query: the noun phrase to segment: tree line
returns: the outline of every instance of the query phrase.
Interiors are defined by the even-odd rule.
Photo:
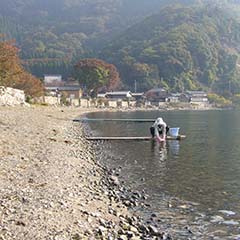
[[[14,41],[0,40],[0,86],[11,87],[23,90],[28,97],[32,98],[42,96],[44,93],[44,87],[42,82],[27,71],[24,68],[19,57],[19,49],[15,45]],[[89,95],[96,96],[98,91],[107,91],[114,90],[119,87],[120,83],[119,73],[114,65],[109,64],[102,60],[92,58],[94,59],[87,59],[79,60],[74,66],[74,75],[75,79],[79,81]]]

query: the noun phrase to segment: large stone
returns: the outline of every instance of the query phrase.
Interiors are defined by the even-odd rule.
[[[110,179],[113,184],[117,186],[121,185],[120,184],[119,180],[117,176],[112,176],[114,175],[110,176]]]
[[[161,234],[155,226],[150,225],[148,228],[150,233],[152,234],[150,235],[157,236],[161,236]]]

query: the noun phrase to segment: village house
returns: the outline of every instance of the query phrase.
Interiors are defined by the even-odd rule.
[[[63,95],[67,98],[74,99],[78,99],[82,97],[82,89],[79,85],[73,86],[66,85],[64,86],[53,86],[45,87],[45,88],[50,94],[50,95],[54,96]]]
[[[116,92],[112,91],[114,92],[106,92],[105,97],[110,99],[121,100],[126,100],[132,98],[132,93],[129,91],[114,91]]]
[[[144,95],[143,93],[139,93],[135,94],[131,93],[131,91],[117,91],[115,92],[107,92],[105,95],[101,94],[98,95],[99,99],[100,98],[104,96],[108,103],[108,107],[115,108],[123,108],[136,107],[137,105],[137,100],[135,99],[139,99]]]
[[[146,99],[146,105],[156,106],[160,106],[163,103],[167,102],[168,100],[169,93],[163,88],[155,88],[150,90],[145,93]]]
[[[136,107],[140,107],[144,106],[146,99],[146,98],[143,92],[141,93],[132,93],[133,100],[134,98],[136,102],[135,105]]]
[[[144,99],[145,97],[143,92],[141,93],[132,93],[132,97],[137,101],[140,101]]]
[[[189,102],[189,97],[184,93],[171,93],[168,97],[168,102],[172,103],[185,102],[183,103]]]
[[[49,85],[59,83],[63,82],[62,81],[62,76],[60,75],[44,75],[44,83],[45,85]]]
[[[207,93],[203,91],[186,91],[186,95],[188,96],[189,100],[190,103],[195,104],[201,105],[203,104],[207,104],[209,103],[207,95]]]
[[[130,105],[135,104],[135,103],[136,102],[132,103],[133,99],[132,94],[130,91],[111,91],[113,92],[108,92],[105,94],[105,98],[106,98],[108,103],[108,107],[113,108],[128,108]],[[131,104],[130,103],[131,101]]]
[[[52,104],[52,102],[60,103],[63,100],[68,102],[69,104],[78,106],[79,104],[79,100],[82,96],[82,89],[78,82],[64,82],[61,75],[44,75],[44,85],[46,93],[45,102]]]
[[[168,102],[175,103],[181,102],[180,101],[179,96],[180,98],[180,93],[171,93],[168,98]]]
[[[57,97],[60,95],[70,99],[78,99],[82,97],[82,89],[78,83],[79,82],[66,82],[62,80],[62,76],[60,75],[44,75],[44,83],[45,89],[48,95]]]

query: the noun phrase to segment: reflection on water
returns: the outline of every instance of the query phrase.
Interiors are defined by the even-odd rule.
[[[169,148],[171,152],[174,156],[178,156],[180,148],[180,146],[179,141],[175,140],[174,141],[170,141],[168,142],[169,146]]]
[[[133,189],[140,190],[144,189],[148,193],[152,208],[156,211],[166,205],[163,199],[170,198],[176,198],[195,203],[199,211],[203,212],[207,216],[209,221],[213,221],[220,218],[214,217],[219,215],[224,218],[220,226],[226,226],[228,232],[240,231],[237,226],[234,231],[228,224],[234,223],[240,223],[240,155],[240,112],[228,111],[210,111],[202,112],[180,111],[178,112],[163,112],[107,113],[99,113],[91,114],[91,117],[106,118],[151,118],[155,119],[160,116],[172,127],[180,127],[182,134],[187,135],[187,138],[181,141],[169,141],[164,144],[160,144],[153,141],[145,142],[124,142],[118,141],[104,144],[115,157],[111,158],[107,157],[103,159],[104,163],[113,167],[122,166],[122,177]],[[91,127],[96,135],[103,136],[149,136],[149,123],[135,123],[99,122],[97,123],[91,123]],[[236,213],[234,216],[226,216],[219,210],[227,210]],[[220,225],[217,221],[216,225]]]
[[[151,149],[154,154],[155,158],[159,158],[160,161],[164,161],[167,160],[169,154],[171,154],[173,156],[177,157],[179,153],[180,147],[179,141],[177,140],[173,140],[166,142],[158,142],[153,140],[152,142],[151,140]]]
[[[160,161],[168,160],[167,159],[167,151],[166,142],[158,142],[153,140],[152,142],[151,140],[151,148],[154,153],[155,157],[158,158],[159,156]]]

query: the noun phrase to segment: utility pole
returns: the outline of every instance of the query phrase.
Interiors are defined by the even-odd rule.
[[[137,91],[137,83],[135,79],[134,81],[134,88],[135,94]]]
[[[161,77],[160,80],[160,86],[162,89],[164,85],[163,82],[163,77]]]
[[[231,82],[229,78],[229,84],[228,82],[229,87],[228,85],[230,95],[231,93]]]

